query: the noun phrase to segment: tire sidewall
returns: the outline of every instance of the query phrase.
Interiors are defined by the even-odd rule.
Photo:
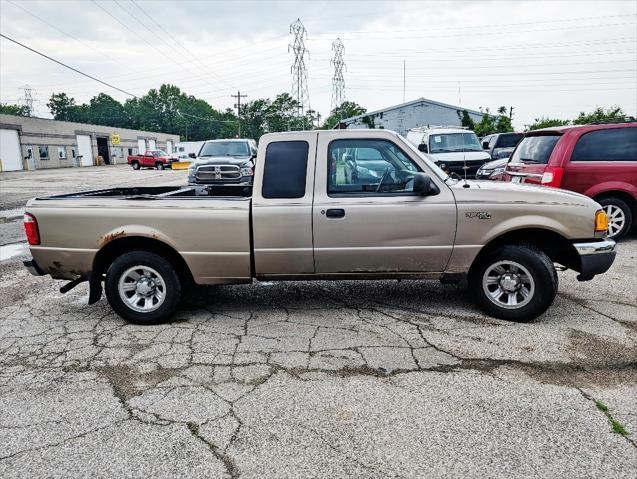
[[[179,303],[181,296],[181,283],[173,265],[163,257],[147,251],[132,251],[117,258],[110,266],[106,274],[105,285],[105,290],[108,301],[117,314],[131,323],[148,325],[161,323],[169,319]],[[154,269],[161,275],[166,287],[166,297],[163,304],[156,310],[146,313],[138,312],[131,309],[126,305],[119,295],[118,285],[122,274],[131,267],[138,266],[148,266]]]
[[[625,221],[623,229],[615,236],[608,236],[614,240],[618,240],[625,236],[632,228],[633,218],[632,211],[630,207],[626,202],[619,198],[615,197],[606,197],[602,198],[598,201],[601,206],[604,207],[611,205],[615,206],[621,209],[625,216]]]
[[[521,245],[508,245],[499,248],[486,255],[471,270],[469,276],[469,287],[478,305],[488,314],[500,319],[517,322],[528,322],[545,312],[552,303],[557,292],[557,274],[551,261],[545,253],[538,249],[531,246]],[[519,308],[513,309],[507,309],[499,306],[489,299],[484,290],[482,284],[483,275],[488,268],[495,263],[504,260],[514,261],[525,267],[531,275],[535,286],[533,297],[529,303]]]
[[[156,165],[156,169],[159,170],[164,170],[165,168],[163,164],[163,163],[158,162]]]
[[[138,162],[133,162],[132,164],[132,168],[135,170],[139,170],[140,168],[140,166]]]

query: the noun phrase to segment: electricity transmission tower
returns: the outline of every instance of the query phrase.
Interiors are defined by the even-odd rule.
[[[293,42],[288,47],[288,51],[292,51],[294,55],[294,60],[291,69],[292,77],[293,81],[292,86],[292,96],[298,103],[298,117],[303,116],[305,111],[310,109],[307,68],[305,63],[306,55],[309,59],[309,51],[306,49],[304,41],[307,36],[307,31],[299,18],[298,20],[290,25],[290,32],[293,36]]]
[[[343,70],[346,70],[346,66],[343,59],[344,45],[340,38],[337,38],[332,44],[332,49],[334,53],[334,57],[330,62],[334,67],[334,74],[332,80],[332,87],[331,110],[333,110],[342,104],[345,99],[345,83],[343,75]]]
[[[23,97],[19,99],[24,103],[24,105],[28,111],[27,116],[34,116],[34,103],[35,101],[33,97],[34,91],[27,83],[24,87],[19,89],[23,92]]]

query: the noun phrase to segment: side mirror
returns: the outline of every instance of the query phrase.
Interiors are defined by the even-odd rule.
[[[432,196],[437,194],[440,192],[438,188],[432,181],[430,176],[422,172],[414,173],[413,184],[413,191],[421,196]]]
[[[484,142],[483,141],[482,146],[484,150],[488,150],[489,148],[489,142]]]
[[[424,153],[428,153],[428,148],[427,144],[423,143],[419,145],[418,146],[418,150]]]
[[[195,153],[189,153],[188,156],[190,158],[195,159],[196,157]]]

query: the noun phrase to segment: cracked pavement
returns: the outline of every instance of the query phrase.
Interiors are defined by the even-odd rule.
[[[189,292],[172,323],[147,327],[127,324],[112,312],[105,299],[89,307],[85,283],[63,296],[49,277],[32,277],[15,258],[0,262],[0,475],[4,477],[363,477],[634,477],[637,464],[637,240],[633,237],[620,244],[618,259],[610,272],[587,283],[578,283],[573,272],[560,273],[559,296],[548,312],[530,324],[512,324],[486,317],[474,307],[463,288],[419,281],[258,283],[254,285],[198,287]],[[613,432],[608,417],[595,406],[598,401],[607,406],[610,415],[630,432],[626,437]]]

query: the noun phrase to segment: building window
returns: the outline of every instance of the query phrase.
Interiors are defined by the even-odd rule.
[[[133,155],[133,148],[128,148],[128,155],[131,156]]]
[[[48,146],[40,146],[38,147],[40,160],[49,160]]]
[[[75,147],[72,147],[71,150],[72,158],[75,159],[76,157],[76,151]]]
[[[65,159],[66,159],[66,147],[58,147],[58,158],[62,160]]]

